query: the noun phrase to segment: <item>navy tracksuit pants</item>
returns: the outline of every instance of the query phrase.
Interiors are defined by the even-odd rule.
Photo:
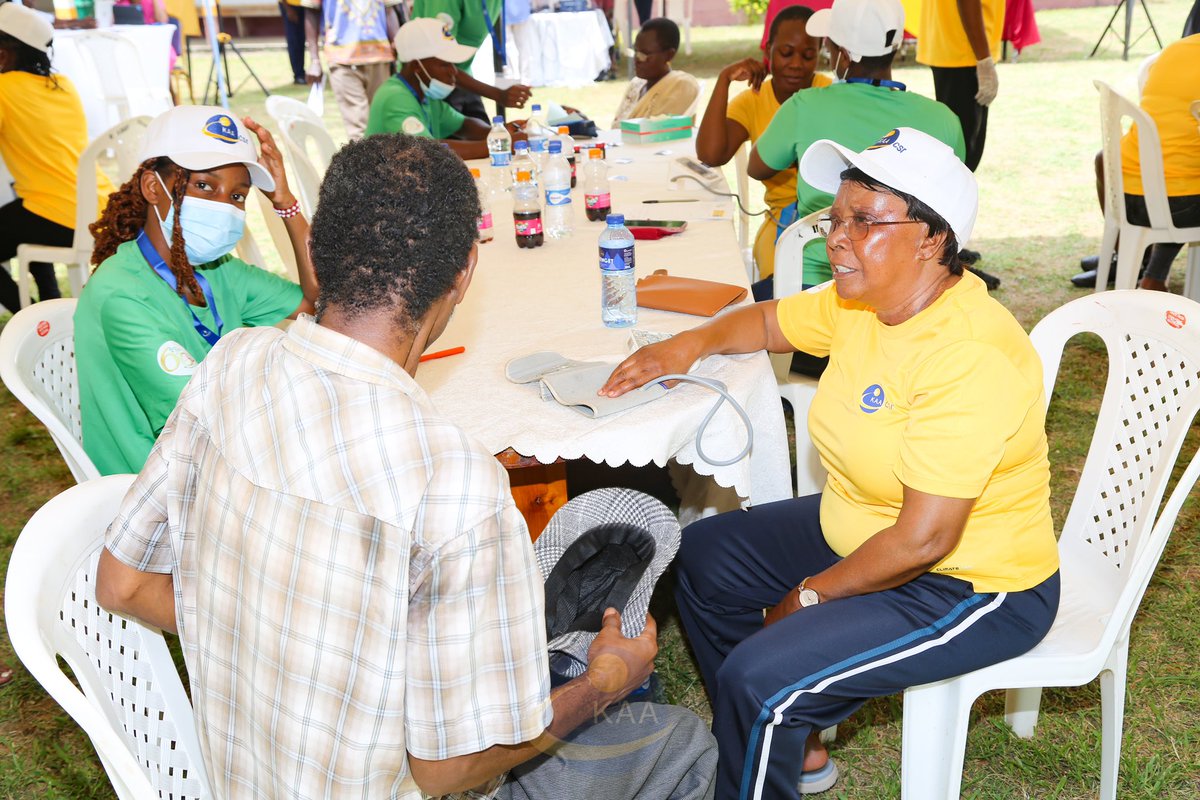
[[[1058,572],[1038,586],[1022,592],[977,594],[968,581],[930,573],[895,589],[820,604],[800,610],[766,629],[762,625],[762,609],[777,604],[786,592],[840,559],[826,544],[819,523],[819,494],[755,507],[705,519],[685,529],[677,564],[677,600],[681,618],[714,706],[713,732],[720,748],[716,796],[720,800],[795,797],[808,734],[844,720],[868,699],[967,672],[1022,654],[1039,642],[1052,624],[1060,597]]]

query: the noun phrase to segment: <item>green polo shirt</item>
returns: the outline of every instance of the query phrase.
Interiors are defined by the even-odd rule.
[[[862,151],[895,128],[910,127],[930,135],[951,147],[960,159],[964,158],[965,146],[960,121],[948,107],[934,100],[914,93],[859,83],[842,83],[825,87],[800,90],[783,103],[754,146],[765,165],[777,170],[795,166],[811,144],[820,139],[830,139],[854,151]],[[823,241],[810,242],[804,249],[803,285],[815,285],[831,279],[831,270]],[[801,176],[797,181],[797,216],[801,217],[832,204],[833,196],[808,185]]]
[[[489,34],[484,13],[484,3],[494,26],[498,26],[503,5],[503,0],[415,0],[412,18],[440,18],[451,23],[450,34],[462,45],[478,48]],[[470,60],[456,65],[470,75]]]
[[[397,75],[386,81],[376,92],[371,102],[365,136],[383,133],[400,133],[438,140],[446,139],[458,132],[466,119],[463,115],[444,101],[426,98],[419,102],[416,97]]]
[[[79,383],[83,447],[102,475],[139,472],[190,376],[212,347],[195,329],[192,317],[182,300],[144,259],[135,240],[122,244],[113,256],[103,262],[83,288],[74,317],[75,354]],[[243,327],[272,325],[294,313],[304,299],[300,286],[228,255],[198,269],[209,282],[223,325],[222,333]],[[201,322],[213,330],[215,325],[210,308],[192,307]]]

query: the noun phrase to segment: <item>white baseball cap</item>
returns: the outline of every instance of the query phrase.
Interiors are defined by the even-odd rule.
[[[835,194],[841,182],[841,172],[854,166],[887,186],[915,197],[929,206],[947,222],[954,233],[961,251],[971,236],[978,208],[978,188],[973,174],[946,144],[918,130],[904,127],[892,130],[859,154],[828,139],[818,140],[808,147],[800,161],[800,174],[807,183],[820,190]]]
[[[177,106],[157,116],[147,127],[139,162],[165,156],[184,169],[195,171],[207,170],[226,165],[240,163],[248,169],[252,185],[271,193],[275,188],[273,177],[258,161],[258,155],[254,145],[240,127],[237,119],[225,109],[214,106]]]
[[[48,52],[53,38],[53,26],[44,15],[17,2],[5,2],[0,7],[0,31],[18,40],[27,45],[43,52]]]
[[[815,11],[805,25],[809,35],[816,37],[828,37],[836,44],[849,52],[851,60],[857,63],[863,57],[882,56],[897,49],[903,40],[904,22],[904,10],[899,0],[835,0],[832,7]]]
[[[394,42],[398,58],[402,62],[409,62],[427,58],[435,58],[451,63],[460,63],[473,58],[477,48],[459,44],[451,33],[452,24],[437,18],[420,18],[411,20],[401,27],[395,37]]]

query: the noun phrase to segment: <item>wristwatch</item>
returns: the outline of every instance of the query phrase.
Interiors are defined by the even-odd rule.
[[[800,607],[807,607],[816,605],[820,603],[820,596],[816,591],[806,586],[807,582],[810,578],[805,578],[797,588],[797,594]]]

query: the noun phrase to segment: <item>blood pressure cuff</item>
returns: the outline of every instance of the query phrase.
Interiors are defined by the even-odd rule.
[[[590,418],[598,418],[640,405],[662,396],[669,391],[656,381],[614,399],[596,394],[617,366],[617,363],[575,361],[553,352],[543,351],[508,361],[505,370],[506,378],[515,383],[522,384],[540,381],[543,399],[552,399]]]

